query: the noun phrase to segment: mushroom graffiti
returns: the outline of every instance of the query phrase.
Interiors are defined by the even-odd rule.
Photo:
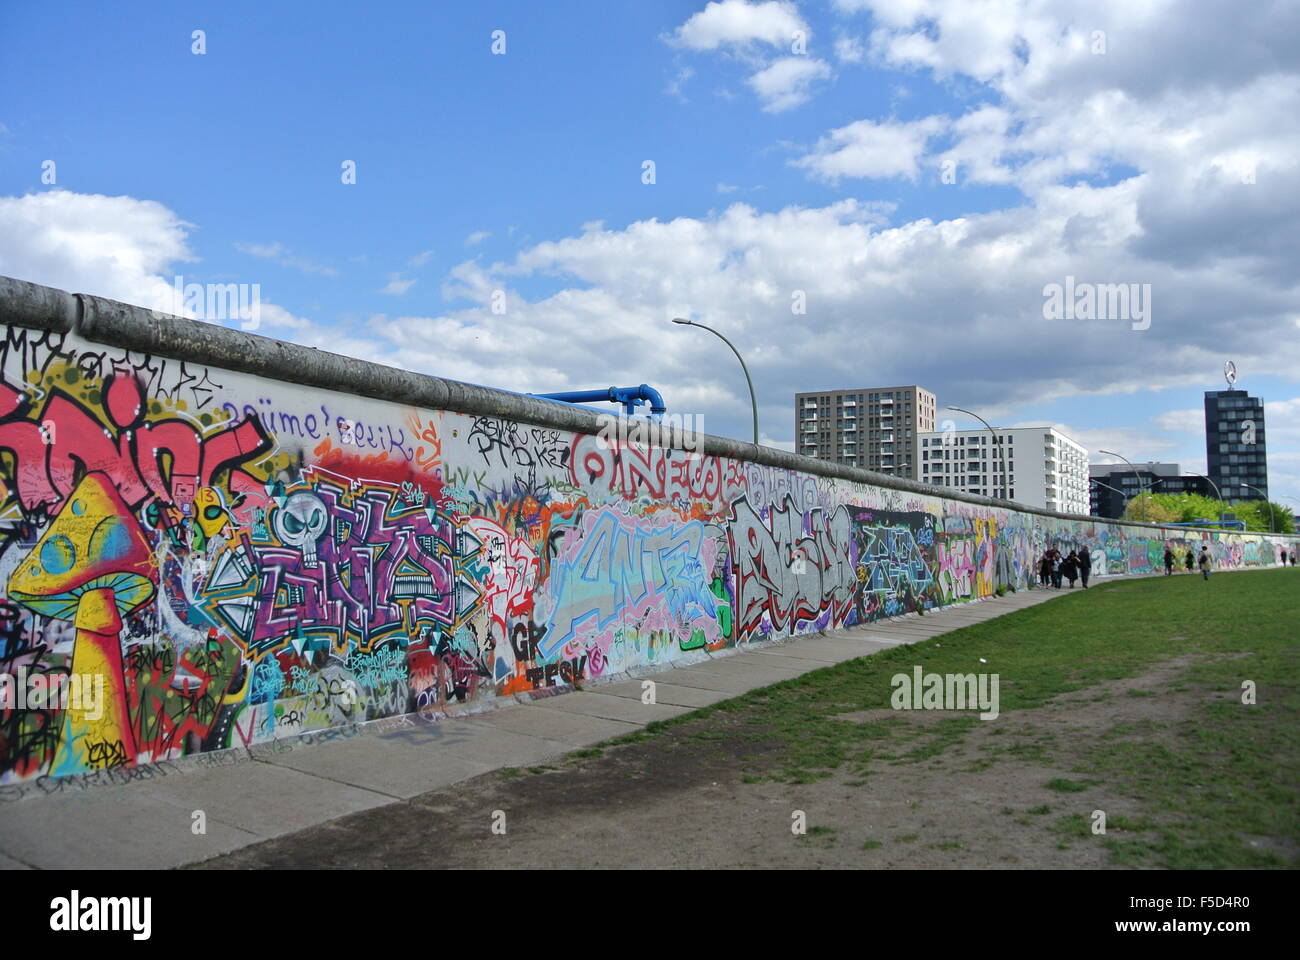
[[[24,562],[17,567],[8,584],[8,598],[38,614],[74,623],[76,633],[70,672],[82,678],[102,676],[105,701],[100,715],[74,703],[66,710],[58,747],[50,772],[54,775],[132,762],[137,752],[125,691],[120,640],[123,617],[152,600],[156,592],[157,572],[145,533],[105,473],[89,473],[79,483]]]

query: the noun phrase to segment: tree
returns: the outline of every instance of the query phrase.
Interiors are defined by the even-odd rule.
[[[1292,511],[1277,504],[1260,500],[1258,501],[1246,501],[1235,504],[1233,510],[1239,518],[1244,521],[1248,530],[1256,531],[1290,533],[1294,527]]]
[[[1122,519],[1160,523],[1192,523],[1198,521],[1217,521],[1222,513],[1231,513],[1243,522],[1246,530],[1261,532],[1292,532],[1294,525],[1292,510],[1278,504],[1261,501],[1245,501],[1232,504],[1197,494],[1147,493],[1132,498],[1127,505]]]
[[[1169,496],[1146,494],[1135,497],[1129,501],[1125,508],[1124,519],[1143,522],[1164,523],[1178,522],[1181,518],[1181,512],[1172,504],[1161,502]]]

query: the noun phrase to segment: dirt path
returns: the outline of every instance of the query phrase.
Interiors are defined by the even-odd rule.
[[[1133,680],[1101,684],[1059,698],[1043,708],[1017,711],[992,722],[971,724],[963,735],[922,761],[873,760],[866,776],[842,768],[828,779],[802,784],[760,780],[755,772],[769,772],[779,747],[738,714],[720,713],[672,727],[651,739],[610,749],[601,757],[572,758],[554,767],[495,772],[438,792],[341,819],[206,862],[205,868],[295,867],[392,868],[562,867],[725,868],[765,867],[970,868],[1098,868],[1111,866],[1109,853],[1086,827],[1094,810],[1104,810],[1111,823],[1143,814],[1136,798],[1110,794],[1105,786],[1075,769],[1084,751],[1101,740],[1176,740],[1197,706],[1223,693],[1173,681],[1189,662],[1182,659],[1155,666]],[[952,714],[884,710],[843,715],[846,724],[899,716],[909,725],[896,740],[920,739]],[[807,834],[792,833],[795,810],[806,814]],[[1075,818],[1073,835],[1063,829],[1062,817]]]

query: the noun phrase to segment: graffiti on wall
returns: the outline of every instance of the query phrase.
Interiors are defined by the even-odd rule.
[[[46,695],[15,698],[13,681],[0,690],[0,783],[147,766],[186,756],[411,712],[431,718],[489,697],[572,686],[694,652],[897,616],[1036,584],[1036,560],[1046,548],[1090,548],[1097,576],[1155,570],[1169,545],[1179,557],[1209,544],[1220,567],[1274,564],[1283,542],[1255,535],[1133,536],[1133,528],[1081,519],[1075,522],[951,502],[725,458],[440,411],[417,410],[87,345],[67,335],[10,329],[0,354],[0,674]],[[81,677],[102,683],[98,698],[69,701],[56,695]]]

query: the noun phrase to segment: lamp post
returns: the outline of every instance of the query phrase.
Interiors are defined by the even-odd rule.
[[[1098,452],[1105,455],[1109,455],[1118,457],[1128,465],[1134,474],[1139,484],[1139,497],[1145,489],[1146,484],[1134,465],[1128,459],[1117,453],[1103,450],[1099,450]]]
[[[991,454],[996,457],[999,449],[998,436],[995,430],[985,419],[971,411],[950,404],[946,409],[965,414],[979,420],[989,431],[993,439],[993,447]],[[1009,500],[1007,478],[1005,448],[1003,447],[1001,456],[1002,494],[1001,500]]]
[[[1222,495],[1217,485],[1208,476],[1189,471],[1189,475],[1204,479],[1215,489],[1216,499],[1221,505],[1223,502]],[[1220,515],[1218,519],[1222,522],[1223,514],[1222,507],[1220,509]]]
[[[1275,533],[1274,524],[1273,508],[1267,497],[1261,489],[1240,481],[1239,486],[1246,489],[1250,489],[1260,493],[1262,498],[1269,510],[1269,533]]]
[[[1121,517],[1125,511],[1129,497],[1127,493],[1094,478],[1089,478],[1091,482],[1121,495],[1123,499],[1121,506]]]
[[[751,398],[753,425],[753,442],[755,446],[759,445],[758,413],[755,393],[750,375],[742,356],[730,340],[713,328],[687,319],[673,317],[672,322],[675,324],[699,327],[712,333],[721,339],[729,346],[739,361],[746,378]]]

